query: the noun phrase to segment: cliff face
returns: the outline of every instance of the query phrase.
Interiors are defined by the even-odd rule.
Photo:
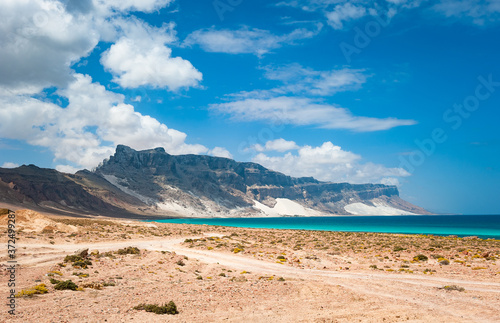
[[[400,199],[397,187],[378,184],[353,184],[320,182],[311,177],[295,178],[265,168],[255,163],[242,163],[226,158],[196,155],[169,155],[161,148],[142,151],[136,151],[120,144],[113,155],[92,172],[82,170],[74,175],[63,174],[53,170],[41,169],[34,166],[24,166],[11,170],[0,169],[0,200],[14,200],[20,203],[31,203],[87,212],[124,212],[147,215],[200,216],[255,216],[278,215],[327,215],[363,212],[383,205],[403,214],[427,212]]]

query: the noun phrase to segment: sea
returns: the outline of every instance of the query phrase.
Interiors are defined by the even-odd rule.
[[[246,218],[182,218],[159,220],[154,220],[155,222],[192,224],[250,228],[286,229],[301,230],[338,231],[355,232],[368,232],[391,233],[437,235],[445,236],[454,235],[461,237],[474,236],[485,239],[489,238],[500,239],[500,215],[430,215],[406,216],[344,216],[322,217],[280,217]]]

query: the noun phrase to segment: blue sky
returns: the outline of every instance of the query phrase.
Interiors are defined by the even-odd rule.
[[[375,1],[308,0],[260,1],[232,0],[201,1],[143,0],[59,0],[6,0],[0,4],[0,167],[12,167],[30,163],[69,172],[97,166],[100,161],[112,154],[117,144],[125,144],[139,150],[162,146],[171,154],[195,153],[234,158],[239,161],[254,161],[292,176],[312,176],[325,181],[361,183],[372,182],[398,185],[402,198],[435,212],[450,213],[500,213],[499,184],[500,137],[498,129],[500,100],[500,65],[498,61],[500,28],[500,1],[413,1],[397,0]]]

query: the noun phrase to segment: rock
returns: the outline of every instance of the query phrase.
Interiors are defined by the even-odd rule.
[[[87,248],[85,249],[80,249],[75,252],[75,255],[77,255],[81,257],[82,258],[87,258],[89,249]]]
[[[485,258],[489,257],[490,253],[491,252],[484,252],[482,255],[483,258]]]

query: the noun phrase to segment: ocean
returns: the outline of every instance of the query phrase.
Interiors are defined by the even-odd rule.
[[[339,231],[360,232],[399,233],[410,234],[455,235],[462,237],[467,236],[477,236],[481,238],[489,238],[500,239],[500,215],[427,215],[425,216],[346,216],[324,217],[277,217],[255,218],[184,218],[160,220],[155,220],[156,222],[171,223],[200,224],[220,226],[251,228],[286,229],[303,230]]]

